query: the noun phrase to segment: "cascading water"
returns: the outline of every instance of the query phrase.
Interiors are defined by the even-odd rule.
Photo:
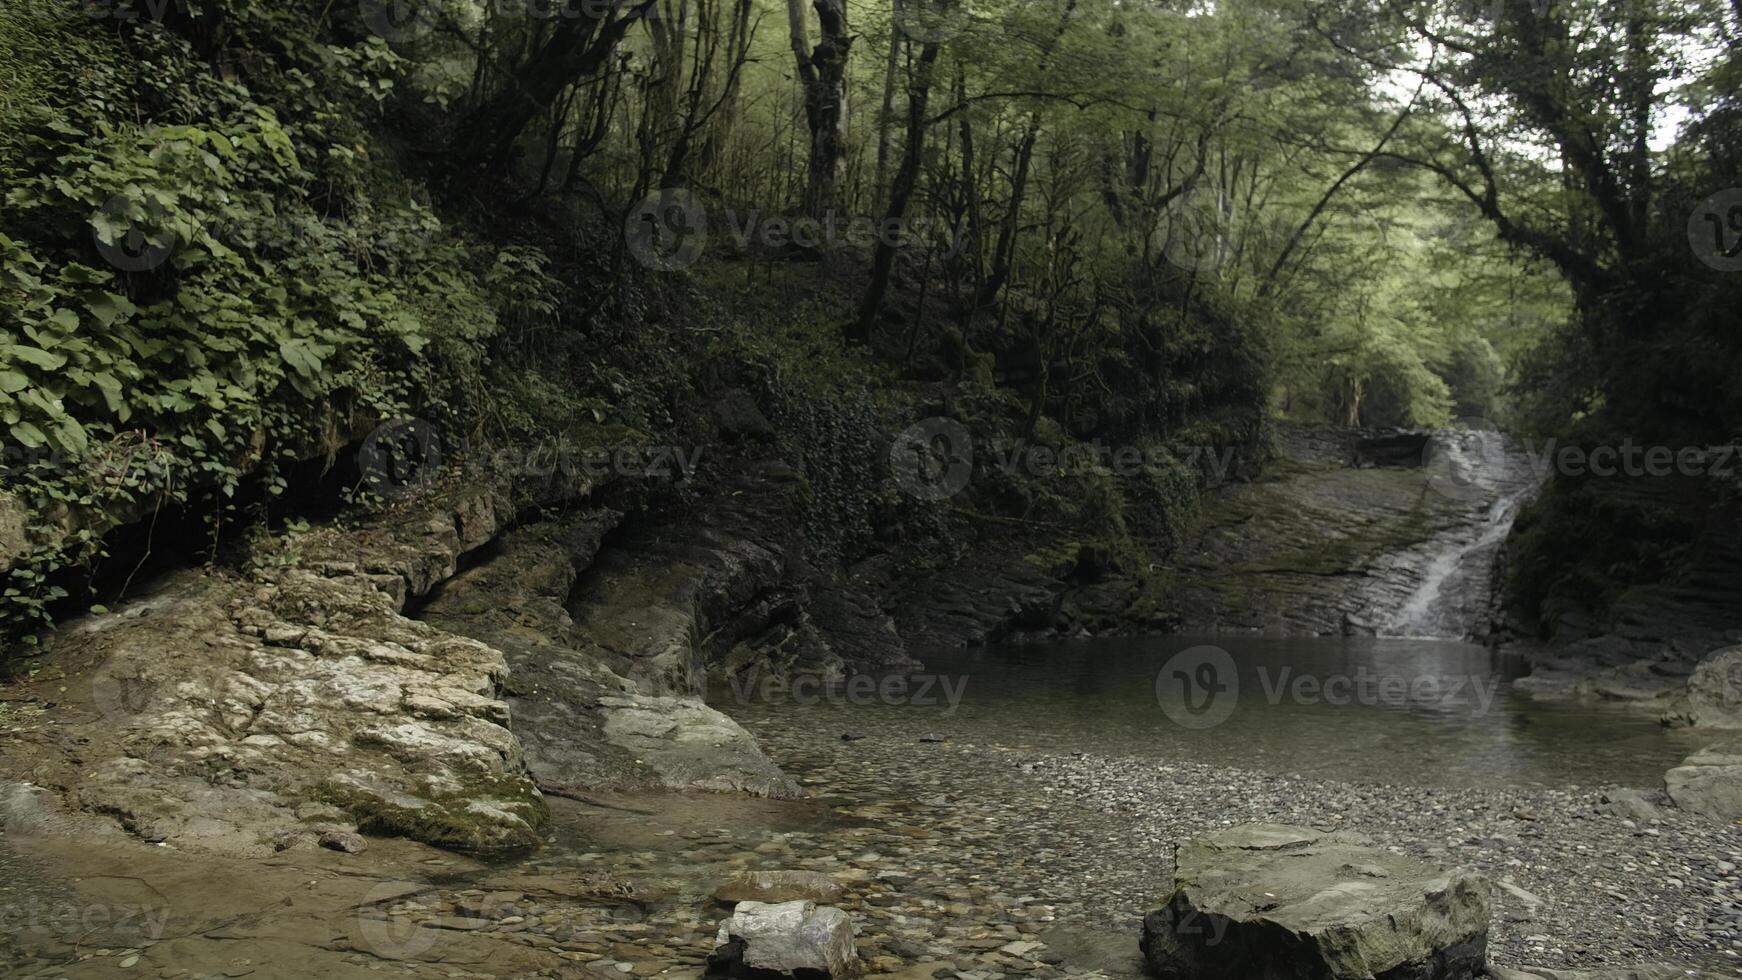
[[[1424,461],[1430,490],[1454,508],[1465,507],[1482,512],[1480,517],[1433,539],[1426,548],[1411,557],[1421,569],[1421,582],[1386,621],[1380,635],[1395,637],[1461,639],[1470,636],[1489,607],[1493,589],[1492,574],[1494,558],[1522,507],[1539,485],[1526,456],[1510,448],[1502,434],[1485,428],[1440,431],[1431,437]]]

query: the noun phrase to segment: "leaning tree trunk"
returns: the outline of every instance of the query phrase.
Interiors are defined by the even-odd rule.
[[[938,52],[938,43],[928,40],[922,48],[912,84],[909,89],[905,152],[890,189],[889,204],[881,227],[887,228],[902,221],[916,185],[921,166],[927,122],[926,114],[932,71]],[[849,339],[861,341],[868,340],[881,308],[892,271],[896,247],[891,235],[879,235],[874,255],[871,279],[861,303],[857,318],[848,333]]]
[[[453,146],[455,170],[462,173],[484,167],[498,171],[505,168],[515,141],[534,117],[548,111],[560,94],[576,82],[594,75],[604,66],[631,25],[648,12],[656,0],[637,0],[619,16],[579,16],[562,19],[546,41],[513,75],[498,93],[474,109]],[[610,14],[624,8],[630,0],[612,0]]]
[[[790,39],[804,96],[806,120],[810,138],[804,211],[811,218],[824,219],[835,202],[836,187],[845,157],[846,93],[848,54],[852,39],[848,34],[845,0],[811,0],[820,23],[820,40],[814,48],[808,48],[809,31],[801,0],[787,0]]]
[[[887,203],[881,197],[888,185],[888,165],[891,147],[898,55],[902,46],[898,24],[901,14],[901,0],[892,0],[891,13],[892,17],[889,44],[886,57],[883,94],[877,125],[877,153],[873,192],[880,197],[873,204],[877,206]]]
[[[1041,122],[1040,109],[1031,110],[1023,136],[1016,150],[1009,205],[999,233],[990,274],[982,283],[976,299],[976,307],[984,307],[992,302],[1009,279],[1014,257],[1014,248],[1031,171],[1032,156],[1039,134]],[[1046,76],[1055,49],[1064,35],[1075,13],[1076,0],[1067,0],[1053,35],[1043,48],[1038,65],[1038,75]]]

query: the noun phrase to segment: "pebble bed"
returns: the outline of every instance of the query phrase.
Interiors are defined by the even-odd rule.
[[[1185,763],[1052,752],[970,740],[966,733],[931,742],[892,712],[885,727],[866,728],[867,716],[854,715],[854,739],[843,740],[838,717],[788,710],[743,718],[775,759],[817,797],[804,816],[761,819],[723,810],[711,826],[707,797],[681,798],[667,816],[572,814],[564,819],[637,829],[645,848],[554,846],[481,888],[451,889],[394,907],[393,914],[500,934],[504,940],[542,947],[601,976],[697,975],[725,910],[709,898],[712,889],[741,869],[808,870],[832,875],[848,888],[841,906],[854,918],[867,974],[969,979],[1139,976],[1138,922],[1170,885],[1174,843],[1221,826],[1257,821],[1362,831],[1379,844],[1445,864],[1475,866],[1497,883],[1490,957],[1496,965],[1583,969],[1637,963],[1670,963],[1723,975],[1742,975],[1742,828],[1678,813],[1613,812],[1600,788],[1492,791],[1346,783]],[[533,902],[512,889],[514,874],[599,880],[599,898]]]

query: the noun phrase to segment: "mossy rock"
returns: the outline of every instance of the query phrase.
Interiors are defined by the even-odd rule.
[[[550,819],[550,811],[544,798],[527,778],[518,775],[472,773],[463,777],[467,784],[455,792],[422,796],[395,793],[390,796],[348,780],[331,780],[317,788],[312,799],[341,807],[356,823],[361,833],[403,837],[431,845],[465,851],[494,851],[536,846],[542,843],[541,829]]]

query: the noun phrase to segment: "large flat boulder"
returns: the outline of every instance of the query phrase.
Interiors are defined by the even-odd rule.
[[[1147,966],[1162,980],[1237,977],[1247,980],[1466,980],[1485,971],[1490,887],[1484,879],[1469,870],[1447,870],[1372,846],[1358,836],[1282,825],[1249,824],[1233,827],[1177,847],[1174,889],[1163,906],[1145,916],[1142,943]]]
[[[499,521],[490,496],[437,500],[360,530],[322,529],[297,536],[280,563],[243,575],[221,570],[177,572],[115,609],[67,623],[50,638],[46,659],[58,668],[43,697],[60,705],[54,724],[20,732],[0,747],[0,773],[42,787],[58,787],[65,808],[107,815],[144,840],[191,850],[256,856],[348,837],[359,830],[473,851],[536,846],[549,811],[527,774],[502,691],[508,668],[501,651],[401,615],[402,604],[454,569],[462,554],[491,533]]]
[[[1717,653],[1698,665],[1688,679],[1686,689],[1664,717],[1665,724],[1727,729],[1742,729],[1742,646],[1737,646]]]
[[[605,535],[621,516],[604,510],[579,512],[501,534],[491,555],[447,581],[419,613],[428,624],[486,643],[503,654],[512,673],[504,686],[530,773],[543,785],[568,788],[655,786],[787,797],[799,795],[798,787],[764,755],[744,728],[682,689],[672,690],[645,673],[637,674],[637,659],[601,647],[592,628],[608,616],[603,609],[590,610],[592,627],[576,622],[564,605],[580,574],[595,561]],[[686,648],[683,661],[694,659],[695,636],[706,631],[692,596],[681,629],[664,633],[663,618],[645,608],[617,607],[613,635],[629,636],[638,622],[658,627],[661,644]],[[645,687],[664,693],[639,693]]]
[[[750,734],[726,715],[693,698],[626,694],[599,698],[605,742],[628,751],[667,788],[738,792],[771,797],[797,797],[802,792],[759,748]]]
[[[1665,788],[1672,802],[1682,810],[1720,820],[1742,820],[1742,747],[1707,748],[1685,759],[1681,765],[1666,772],[1664,778]]]

